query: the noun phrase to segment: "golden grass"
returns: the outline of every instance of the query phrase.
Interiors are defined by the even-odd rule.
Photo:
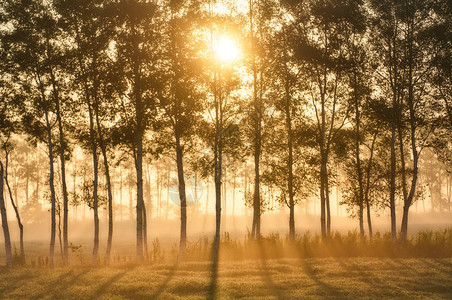
[[[220,262],[217,277],[213,276],[210,262],[186,262],[176,266],[161,264],[136,267],[128,265],[98,268],[24,268],[0,269],[0,298],[5,299],[195,299],[205,299],[215,295],[220,299],[304,299],[333,298],[365,299],[396,298],[403,299],[430,298],[452,299],[452,259],[396,258],[363,258],[322,258],[296,259],[229,261]],[[212,286],[213,278],[216,278],[216,285]]]

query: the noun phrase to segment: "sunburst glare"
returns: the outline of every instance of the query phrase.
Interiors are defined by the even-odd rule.
[[[239,55],[239,49],[236,44],[234,40],[226,36],[224,36],[219,39],[218,40],[214,46],[214,50],[216,55],[218,59],[224,62],[231,62],[236,59]]]

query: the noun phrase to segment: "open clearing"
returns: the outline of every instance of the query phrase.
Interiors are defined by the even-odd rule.
[[[319,298],[354,299],[358,298],[371,299],[387,298],[414,299],[452,299],[452,259],[417,258],[413,259],[369,258],[355,258],[291,259],[219,262],[218,276],[213,276],[211,263],[203,262],[182,263],[176,267],[169,265],[136,266],[131,265],[99,268],[29,268],[0,269],[0,298],[5,299],[143,299],[202,299],[211,298],[214,292],[219,299],[294,299]]]

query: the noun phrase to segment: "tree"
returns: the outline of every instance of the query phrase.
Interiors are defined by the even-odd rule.
[[[126,3],[119,3],[115,4],[116,14],[116,43],[117,63],[122,66],[124,87],[121,94],[121,106],[122,115],[116,137],[118,141],[128,145],[134,159],[136,174],[137,198],[136,212],[137,224],[137,249],[136,254],[138,263],[143,260],[143,245],[144,237],[143,232],[146,221],[146,217],[143,196],[143,143],[146,130],[156,121],[155,105],[158,94],[155,86],[157,81],[156,70],[159,66],[159,54],[160,46],[158,40],[159,36],[160,24],[157,17],[159,13],[156,3],[143,1],[131,1]]]
[[[308,76],[309,88],[303,93],[311,104],[310,108],[315,117],[315,135],[319,166],[321,211],[321,228],[323,238],[330,235],[331,229],[330,203],[329,198],[331,173],[329,166],[331,162],[332,149],[338,140],[338,135],[348,119],[350,107],[346,97],[348,86],[344,79],[347,67],[344,49],[348,40],[351,32],[362,30],[362,3],[358,1],[337,2],[333,1],[312,1],[308,3],[291,3],[290,8],[298,24],[297,29],[301,38],[294,48],[295,56],[307,66],[303,70]]]
[[[3,40],[12,80],[21,87],[19,95],[23,101],[20,109],[22,117],[23,130],[28,134],[31,139],[42,141],[47,145],[50,171],[49,179],[51,210],[51,232],[49,256],[49,265],[54,266],[54,254],[56,219],[56,201],[54,179],[54,151],[55,144],[52,137],[53,122],[52,117],[57,94],[54,74],[58,64],[58,57],[56,47],[60,32],[56,25],[56,21],[50,13],[48,7],[41,3],[17,0],[4,6],[6,19],[11,20],[17,20],[13,29],[5,35]]]
[[[194,130],[201,111],[199,87],[199,79],[201,72],[201,67],[199,55],[201,44],[195,30],[200,9],[198,1],[169,1],[164,20],[165,31],[163,42],[165,51],[163,55],[168,66],[161,69],[163,75],[158,77],[163,79],[157,92],[159,96],[159,105],[169,126],[172,130],[170,140],[176,155],[176,160],[178,180],[178,189],[180,201],[180,216],[181,222],[180,237],[179,260],[181,259],[186,248],[187,222],[187,203],[185,187],[185,181],[184,162],[186,153],[194,136]]]
[[[76,78],[74,89],[78,91],[88,107],[90,145],[93,157],[94,179],[93,197],[95,201],[98,197],[98,158],[97,150],[99,147],[102,155],[107,188],[109,225],[108,230],[106,257],[107,264],[110,259],[113,231],[113,200],[108,151],[109,143],[107,129],[103,121],[113,122],[117,108],[117,93],[119,81],[118,68],[114,60],[114,52],[111,48],[114,36],[114,31],[112,19],[112,6],[107,2],[102,5],[94,1],[87,1],[75,4],[71,1],[58,1],[56,6],[64,21],[63,27],[75,41],[74,47],[69,53],[76,67],[69,70]],[[97,263],[97,253],[99,238],[98,204],[93,204],[95,219],[95,232],[93,256],[93,263]]]
[[[268,105],[266,97],[267,88],[266,83],[269,65],[266,62],[268,55],[268,51],[267,44],[270,37],[269,30],[271,26],[269,20],[271,19],[274,6],[273,1],[261,1],[249,0],[248,20],[249,24],[247,35],[248,45],[247,50],[247,58],[245,62],[253,78],[251,83],[252,99],[249,109],[249,124],[252,129],[247,135],[252,145],[252,154],[254,162],[254,179],[253,210],[253,218],[251,234],[252,238],[260,237],[261,233],[261,220],[262,208],[260,170],[261,158],[263,149],[262,144],[266,134],[267,127],[265,127],[265,123]]]
[[[271,71],[268,75],[270,84],[269,98],[273,100],[272,106],[276,111],[268,122],[268,127],[273,129],[264,143],[265,154],[263,159],[264,171],[262,176],[263,182],[271,186],[276,186],[280,192],[278,200],[289,208],[289,236],[290,240],[295,240],[295,205],[302,200],[307,198],[311,191],[310,175],[306,167],[307,156],[302,153],[308,150],[300,144],[297,136],[301,127],[305,126],[306,121],[302,113],[303,107],[306,103],[298,90],[305,87],[302,85],[303,75],[301,71],[303,67],[295,58],[292,50],[299,37],[296,30],[296,25],[286,19],[288,13],[285,9],[285,5],[274,9],[274,17],[281,27],[278,31],[273,33],[268,43]]]

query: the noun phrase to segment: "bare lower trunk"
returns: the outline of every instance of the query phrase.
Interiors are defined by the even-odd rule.
[[[330,201],[329,182],[328,173],[328,169],[325,175],[325,203],[326,207],[327,227],[327,234],[329,238],[331,235],[331,218]]]
[[[295,229],[294,208],[295,204],[294,200],[293,181],[293,138],[291,117],[290,110],[291,110],[289,88],[288,82],[286,82],[286,103],[285,107],[286,127],[288,139],[288,159],[287,163],[288,173],[288,183],[289,205],[289,211],[290,209],[289,218],[289,237],[292,242],[295,238]]]
[[[220,93],[218,93],[217,86],[217,76],[215,72],[214,83],[214,91],[215,113],[215,129],[214,152],[214,174],[215,196],[215,234],[213,246],[213,252],[212,256],[214,267],[217,266],[218,261],[219,257],[220,235],[221,223],[221,189],[222,173],[222,169],[223,131],[222,133],[223,126],[222,111],[221,84],[220,85]],[[220,78],[220,84],[221,82],[221,76]]]
[[[138,263],[142,262],[143,258],[143,208],[144,204],[143,197],[143,180],[142,157],[142,134],[139,134],[139,136],[137,139],[137,150],[135,163],[136,167],[137,185],[137,204],[136,209],[137,227],[137,231],[136,238],[137,236],[136,245],[136,257]]]
[[[252,238],[259,238],[261,234],[260,228],[261,222],[261,210],[260,187],[260,173],[259,169],[260,153],[260,137],[256,137],[254,155],[254,168],[255,174],[254,185],[253,208],[253,221],[252,234]]]
[[[396,244],[397,239],[396,228],[396,224],[395,201],[395,196],[396,188],[395,184],[396,178],[396,164],[395,141],[395,124],[392,125],[391,134],[391,153],[390,158],[391,162],[390,195],[390,203],[391,224],[391,228],[392,244]]]
[[[93,168],[93,205],[94,227],[94,236],[92,258],[92,265],[96,267],[98,260],[99,238],[99,226],[98,203],[98,161],[97,150],[96,133],[94,127],[94,120],[92,108],[91,103],[87,97],[87,102],[89,115],[90,137]]]
[[[144,258],[147,259],[148,259],[148,250],[147,233],[147,219],[146,206],[143,202],[143,210],[142,208],[143,214],[143,235],[144,253]]]
[[[363,174],[361,166],[360,147],[361,134],[360,129],[361,122],[360,117],[360,103],[357,92],[357,75],[355,71],[353,78],[354,87],[353,92],[354,96],[355,116],[356,127],[355,130],[355,149],[356,169],[358,177],[358,194],[359,216],[359,224],[361,240],[363,243],[365,239],[364,230],[364,222],[363,218],[364,202]]]
[[[321,220],[321,230],[322,238],[325,239],[327,235],[326,218],[326,209],[325,188],[325,178],[326,168],[326,164],[324,161],[323,154],[322,157],[320,171],[320,181],[321,179],[320,186],[320,196],[321,206],[320,204],[321,214],[320,218]]]
[[[253,238],[258,238],[261,234],[260,230],[261,222],[261,210],[260,187],[260,173],[259,166],[260,162],[261,146],[261,100],[258,94],[258,72],[256,64],[256,59],[257,58],[253,57],[252,65],[253,79],[253,91],[254,113],[254,169],[255,173],[254,182],[253,211],[253,220],[251,236]],[[253,8],[253,4],[250,0],[249,14],[251,39],[254,37],[254,31]]]
[[[107,152],[102,130],[102,127],[100,122],[98,105],[97,100],[94,106],[94,110],[95,114],[98,134],[99,144],[102,153],[107,187],[108,214],[108,233],[106,255],[106,263],[108,264],[110,261],[112,243],[113,231],[113,197],[109,166],[108,161]]]
[[[11,245],[10,236],[7,219],[6,209],[4,195],[3,177],[4,171],[2,162],[0,162],[0,211],[2,219],[2,226],[4,235],[4,239],[6,258],[6,266],[11,267],[13,263],[12,260],[12,256]]]
[[[63,128],[62,124],[60,106],[59,99],[56,99],[57,117],[59,133],[60,149],[59,157],[60,155],[61,177],[62,182],[63,202],[63,262],[66,266],[68,263],[68,194],[66,180],[65,153],[64,155],[65,149],[65,145]]]
[[[49,261],[50,267],[54,267],[54,254],[56,231],[56,201],[54,183],[54,176],[53,153],[53,145],[51,137],[51,126],[47,109],[45,112],[47,135],[47,139],[49,162],[50,171],[49,180],[51,196],[51,236],[50,240]]]
[[[11,203],[14,209],[20,232],[20,257],[21,263],[25,263],[25,256],[23,240],[23,225],[20,217],[19,210],[13,198],[12,191],[9,184],[8,179],[8,173],[9,157],[9,153],[7,149],[5,147],[5,159],[4,176],[5,182],[8,190]]]
[[[187,219],[187,207],[185,185],[184,173],[183,164],[183,157],[182,148],[180,142],[180,138],[176,132],[176,155],[178,178],[178,186],[179,190],[181,219],[180,236],[179,261],[182,259],[186,246],[186,241]]]

